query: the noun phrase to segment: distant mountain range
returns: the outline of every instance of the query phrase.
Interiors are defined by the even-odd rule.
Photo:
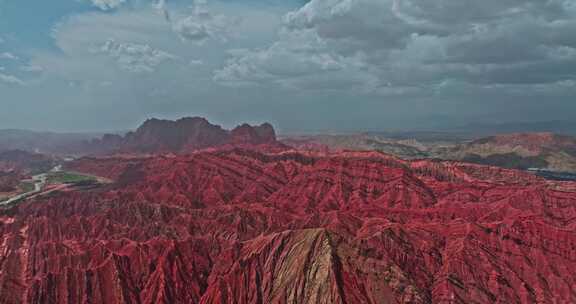
[[[569,136],[545,132],[543,133],[518,133],[499,135],[482,138],[471,142],[444,149],[439,149],[436,153],[438,157],[446,159],[453,159],[508,168],[525,169],[534,168],[545,169],[555,171],[576,172],[576,138]]]
[[[6,172],[13,171],[18,171],[30,175],[36,174],[50,170],[55,166],[55,160],[52,158],[43,154],[35,153],[19,150],[12,150],[0,152],[0,171]]]
[[[470,140],[457,136],[451,139],[447,134],[429,133],[425,138],[411,139],[387,137],[381,133],[366,133],[362,134],[302,136],[283,138],[281,142],[302,150],[325,151],[358,150],[362,151],[373,150],[384,152],[405,159],[432,158],[463,161],[514,169],[525,169],[534,168],[566,172],[576,172],[576,137],[545,132],[539,133],[519,133],[503,134]]]
[[[479,136],[485,136],[494,134],[513,133],[534,133],[547,132],[568,135],[576,135],[576,121],[571,121],[560,120],[556,121],[524,122],[519,122],[497,123],[493,124],[485,123],[473,123],[454,128],[446,128],[440,131],[448,131],[456,129],[462,132],[470,133]]]
[[[44,132],[10,129],[0,130],[0,151],[19,150],[51,154],[80,154],[85,152],[85,142],[103,135],[94,133],[66,133]]]
[[[217,147],[225,145],[246,145],[279,144],[276,140],[276,134],[272,125],[265,123],[258,126],[243,124],[231,130],[226,130],[219,126],[212,124],[202,117],[187,117],[175,121],[155,119],[149,119],[134,131],[129,132],[124,136],[116,134],[85,134],[38,132],[19,130],[0,130],[0,151],[20,150],[25,151],[59,155],[85,155],[119,153],[182,153],[206,148]]]
[[[427,146],[416,140],[411,140],[397,139],[385,137],[368,133],[360,134],[332,135],[299,136],[282,138],[281,141],[285,144],[300,150],[319,151],[336,151],[345,150],[368,151],[380,151],[407,159],[420,158],[424,158],[428,156],[427,150]]]
[[[75,141],[75,148],[95,154],[58,163],[62,178],[46,185],[25,183],[29,169],[45,163],[50,167],[51,156],[15,150],[0,152],[0,197],[8,198],[0,206],[0,303],[351,303],[576,303],[575,247],[576,241],[576,184],[567,174],[558,174],[564,179],[541,177],[526,171],[505,169],[481,164],[520,168],[536,167],[569,171],[576,162],[576,139],[551,133],[517,133],[491,136],[473,140],[432,135],[425,140],[388,138],[381,134],[333,135],[277,139],[271,124],[256,126],[244,124],[229,131],[198,117],[173,121],[152,119],[125,135],[105,135],[98,139]],[[15,195],[32,186],[42,188],[40,192],[21,198]],[[77,174],[106,182],[88,182],[76,178]]]
[[[446,132],[438,131],[412,132],[372,132],[366,133],[299,136],[284,137],[278,142],[274,128],[269,122],[256,126],[243,124],[231,130],[227,130],[201,117],[187,117],[176,120],[149,119],[136,129],[123,135],[113,134],[65,134],[16,130],[0,130],[0,151],[18,150],[63,156],[69,155],[76,156],[91,155],[185,153],[210,148],[219,148],[227,146],[250,146],[267,145],[282,150],[291,147],[302,150],[325,151],[358,150],[365,151],[376,150],[406,159],[433,158],[464,161],[518,169],[536,168],[557,171],[576,172],[576,141],[573,137],[549,132],[505,133],[499,132],[487,133],[491,130],[544,129],[564,130],[566,134],[573,128],[571,122],[514,123],[495,125],[470,125],[462,130]],[[475,134],[489,133],[490,136],[475,136]]]

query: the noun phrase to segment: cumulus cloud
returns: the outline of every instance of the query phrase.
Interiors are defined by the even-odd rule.
[[[25,82],[15,76],[7,74],[1,73],[0,74],[0,82],[11,85],[25,85]]]
[[[240,19],[227,16],[223,14],[215,14],[210,11],[206,0],[196,0],[191,8],[192,12],[189,15],[172,17],[166,10],[164,1],[158,2],[157,7],[163,11],[166,19],[170,22],[175,33],[184,41],[189,41],[201,44],[210,39],[215,39],[221,41],[227,41],[231,33],[231,29],[240,22]]]
[[[40,66],[34,65],[28,65],[20,67],[20,70],[24,72],[33,73],[40,73],[44,71],[44,68]]]
[[[19,58],[19,57],[9,52],[2,52],[4,53],[0,53],[0,59],[9,60],[18,60]]]
[[[91,12],[68,17],[52,29],[52,37],[59,52],[35,52],[31,58],[29,64],[44,67],[43,81],[80,81],[98,89],[97,83],[108,81],[115,83],[106,91],[114,90],[122,91],[132,99],[136,86],[142,93],[154,87],[168,87],[179,96],[186,96],[187,101],[193,86],[200,82],[194,91],[210,91],[213,84],[211,71],[221,65],[226,58],[226,50],[221,43],[212,39],[203,44],[191,43],[183,43],[155,7],[145,5],[132,9],[121,10],[114,13]],[[214,6],[212,11],[227,15],[234,14],[247,20],[234,31],[258,35],[257,40],[252,36],[232,36],[234,45],[240,47],[251,47],[257,44],[267,43],[271,40],[281,14],[255,10],[231,8],[227,5]],[[171,2],[170,10],[177,16],[185,9]],[[262,42],[260,35],[270,38]]]
[[[485,89],[504,90],[521,86],[537,89],[547,86],[555,88],[576,78],[576,10],[572,1],[558,0],[543,1],[535,0],[487,0],[483,1],[465,0],[314,0],[284,16],[284,31],[279,40],[266,48],[249,50],[239,54],[233,54],[227,64],[215,73],[215,79],[227,83],[261,82],[288,83],[306,88],[315,87],[314,82],[327,87],[333,81],[334,87],[347,88],[343,83],[357,84],[364,88],[372,88],[374,92],[432,92],[448,82]]]
[[[231,57],[223,68],[215,71],[214,79],[225,84],[237,86],[266,84],[271,85],[278,85],[285,88],[298,88],[302,87],[326,89],[359,87],[368,88],[376,81],[368,71],[369,67],[365,63],[361,55],[345,57],[333,51],[312,31],[301,31],[293,33],[287,33],[283,40],[278,41],[268,48],[259,50],[234,50],[230,52]]]
[[[91,0],[92,4],[102,10],[109,10],[114,9],[119,7],[127,1],[125,0]]]
[[[105,54],[116,61],[119,67],[124,70],[135,73],[147,73],[154,72],[157,66],[168,61],[176,60],[175,56],[167,52],[154,48],[147,44],[125,43],[117,42],[113,39],[110,39],[100,46],[96,51],[97,52]]]
[[[204,61],[199,59],[193,59],[189,61],[189,65],[192,66],[199,66],[204,64]]]
[[[153,5],[153,6],[157,11],[161,13],[164,18],[167,22],[171,23],[171,19],[170,14],[167,8],[165,0],[157,0]]]

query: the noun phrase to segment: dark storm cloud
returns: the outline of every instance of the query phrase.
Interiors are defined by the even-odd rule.
[[[254,75],[261,75],[258,80],[267,79],[274,83],[299,82],[289,70],[296,64],[301,64],[307,60],[302,56],[315,56],[331,60],[337,72],[369,79],[371,88],[376,92],[398,92],[399,88],[428,89],[448,81],[481,86],[489,86],[503,90],[507,84],[543,85],[563,83],[567,86],[575,79],[576,51],[574,44],[576,29],[576,7],[573,1],[553,0],[549,1],[499,0],[476,1],[470,0],[314,0],[285,17],[285,32],[283,38],[267,49],[254,51],[231,60],[229,64],[219,75],[219,79],[234,82],[251,81]],[[307,77],[313,74],[315,79],[322,78],[323,89],[335,73],[326,73],[325,65],[308,65]],[[292,44],[313,45],[313,51],[304,53],[298,51]],[[335,84],[343,88],[340,77]],[[275,65],[274,58],[283,61]],[[311,88],[308,82],[304,88]]]

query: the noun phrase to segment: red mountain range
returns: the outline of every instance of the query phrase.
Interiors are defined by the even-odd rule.
[[[96,190],[56,193],[26,201],[0,212],[0,303],[571,303],[576,301],[576,195],[574,183],[550,182],[523,172],[455,162],[427,161],[403,161],[381,153],[370,152],[324,155],[291,151],[275,153],[251,149],[229,148],[198,152],[177,156],[86,158],[70,163],[68,168],[115,179],[115,183]]]

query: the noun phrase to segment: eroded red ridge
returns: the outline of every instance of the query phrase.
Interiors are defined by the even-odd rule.
[[[25,202],[0,212],[0,303],[422,303],[576,303],[576,195],[574,183],[552,183],[523,172],[455,162],[404,161],[379,153],[342,153],[330,155],[295,152],[268,153],[242,149],[227,149],[200,152],[188,155],[133,158],[85,158],[70,165],[78,170],[115,179],[115,183],[97,191],[64,193]]]

